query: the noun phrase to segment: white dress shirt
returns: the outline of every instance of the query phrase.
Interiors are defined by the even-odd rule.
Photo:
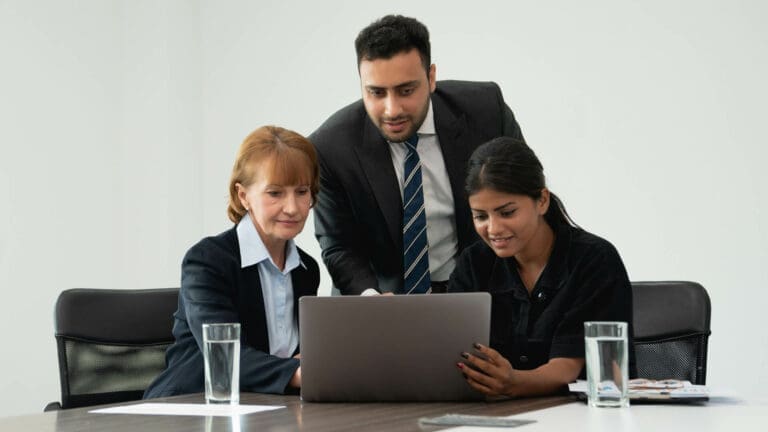
[[[422,163],[422,182],[425,205],[430,275],[431,281],[444,281],[448,280],[455,266],[455,256],[458,250],[458,243],[455,222],[453,194],[435,127],[432,105],[430,100],[427,116],[417,132],[419,137],[417,151]],[[407,154],[407,150],[404,143],[397,143],[389,142],[392,160],[400,188],[401,198],[403,193],[404,160]]]
[[[290,358],[297,347],[299,342],[298,328],[294,315],[294,299],[291,275],[291,271],[299,266],[306,267],[300,259],[297,248],[293,240],[289,240],[286,246],[285,268],[281,271],[275,264],[268,252],[249,215],[247,213],[239,222],[236,230],[239,244],[241,263],[241,268],[257,264],[263,296],[269,342],[270,354],[283,358]]]

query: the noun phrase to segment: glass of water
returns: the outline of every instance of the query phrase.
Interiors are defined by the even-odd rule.
[[[222,323],[220,324],[202,324],[204,356],[205,391],[206,402],[210,404],[239,404],[240,323]]]
[[[588,394],[588,402],[590,406],[601,407],[629,407],[628,388],[628,326],[626,322],[584,322]]]

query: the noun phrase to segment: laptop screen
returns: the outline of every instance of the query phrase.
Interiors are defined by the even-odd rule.
[[[484,397],[470,388],[456,367],[462,352],[471,350],[473,343],[489,344],[491,298],[488,293],[460,293],[452,294],[383,296],[303,297],[299,300],[302,381],[301,398],[306,401],[425,401],[478,400]]]

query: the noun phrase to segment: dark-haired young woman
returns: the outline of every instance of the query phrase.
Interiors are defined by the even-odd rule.
[[[632,321],[632,300],[631,287],[624,265],[617,251],[608,241],[582,230],[572,222],[559,199],[546,188],[542,164],[526,143],[502,136],[476,149],[469,162],[466,186],[475,228],[483,242],[477,242],[462,253],[449,283],[448,292],[487,291],[492,297],[490,348],[477,344],[472,352],[461,353],[465,360],[457,364],[470,386],[487,395],[518,397],[556,393],[581,375],[585,364],[583,325],[586,321]],[[630,375],[634,377],[634,355],[630,339]]]

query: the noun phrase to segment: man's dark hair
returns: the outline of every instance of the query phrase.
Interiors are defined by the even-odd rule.
[[[388,59],[400,53],[409,51],[414,48],[418,49],[424,69],[428,72],[431,64],[429,33],[426,27],[416,19],[399,15],[387,15],[372,23],[361,31],[355,41],[358,69],[362,60]]]

